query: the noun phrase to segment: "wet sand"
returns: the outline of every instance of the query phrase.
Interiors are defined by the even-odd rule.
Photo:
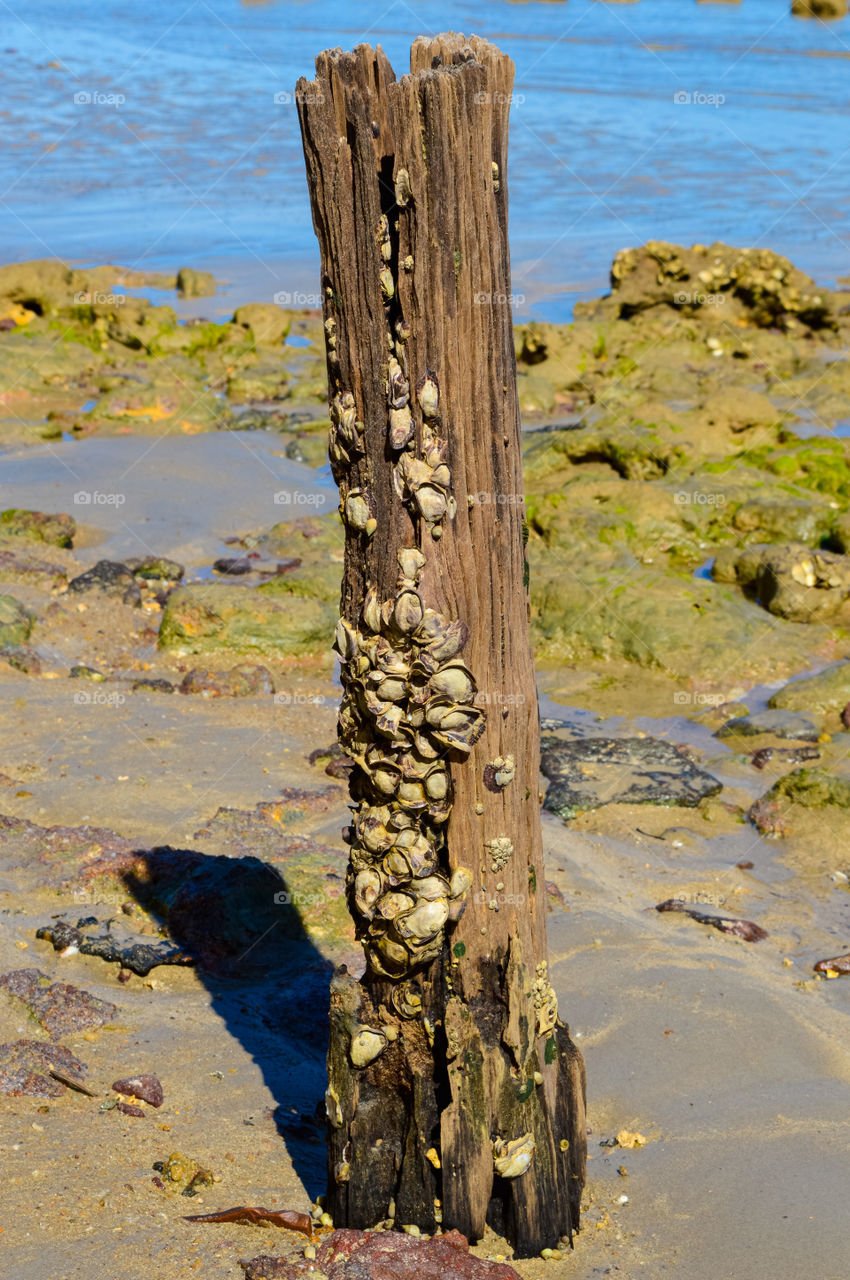
[[[589,1083],[590,1160],[582,1231],[566,1260],[518,1262],[522,1277],[657,1276],[842,1280],[846,1272],[846,1185],[850,1103],[849,982],[814,979],[812,963],[846,948],[850,895],[833,876],[849,867],[842,823],[813,810],[809,828],[784,841],[766,840],[719,803],[699,810],[612,805],[565,823],[544,812],[551,967],[562,1010],[586,1057]],[[296,1237],[261,1227],[187,1224],[182,1215],[242,1203],[306,1210],[323,1185],[321,1127],[311,1121],[323,1091],[323,960],[358,962],[352,939],[313,911],[303,978],[286,969],[240,983],[167,966],[120,986],[113,966],[81,954],[61,957],[33,933],[55,913],[116,914],[116,899],[78,898],[41,864],[19,865],[7,842],[0,878],[0,970],[32,965],[119,1005],[118,1024],[68,1040],[98,1090],[131,1071],[155,1070],[165,1084],[166,1104],[142,1120],[99,1111],[99,1101],[70,1093],[58,1100],[6,1099],[0,1120],[6,1179],[2,1221],[7,1273],[19,1280],[177,1280],[239,1276],[237,1259],[302,1249]],[[288,698],[207,699],[129,691],[128,680],[139,671],[178,680],[189,666],[227,664],[155,651],[132,610],[92,606],[78,619],[53,624],[52,680],[3,669],[0,811],[39,825],[108,827],[146,850],[157,844],[232,856],[242,851],[214,816],[221,806],[246,812],[281,795],[286,837],[279,860],[286,875],[345,872],[346,787],[306,762],[307,752],[334,739],[335,690],[330,660],[294,668],[267,663]],[[150,439],[92,440],[57,448],[94,487],[132,464],[133,508],[152,516],[157,553],[186,554],[198,564],[219,552],[221,536],[281,518],[255,500],[262,467],[237,437],[163,439],[146,462]],[[640,672],[600,690],[604,666],[541,674],[543,715],[564,717],[578,734],[650,734],[692,745],[700,764],[726,783],[720,801],[744,807],[771,783],[712,736],[702,714],[670,715],[670,694]],[[676,896],[758,922],[771,936],[754,945],[651,908]],[[84,566],[102,554],[141,554],[133,520],[94,512],[80,552],[60,553]],[[12,458],[4,476],[20,506],[57,508],[53,487],[77,482],[32,468],[42,448]],[[191,1200],[154,1186],[152,1165],[174,1151],[190,1154],[222,1178]],[[123,702],[74,702],[82,683],[63,674],[94,647],[113,664],[123,647],[124,678],[88,689],[122,692]],[[0,1001],[0,1041],[39,1033],[4,996]],[[646,1146],[628,1151],[600,1146],[623,1128],[645,1134]],[[275,460],[273,485],[304,485],[300,467]],[[161,475],[180,476],[180,522],[174,509]],[[486,1238],[476,1252],[495,1257],[505,1244]],[[298,1012],[299,981],[314,1014]],[[823,748],[841,759],[844,734]],[[747,700],[756,710],[769,689]]]

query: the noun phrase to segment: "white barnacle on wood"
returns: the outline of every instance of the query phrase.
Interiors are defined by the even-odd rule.
[[[485,843],[490,854],[491,864],[491,870],[497,872],[503,869],[507,864],[513,854],[513,844],[509,837],[504,835],[495,837]]]
[[[529,1169],[535,1150],[535,1141],[532,1133],[527,1133],[522,1136],[508,1141],[498,1138],[493,1141],[493,1154],[495,1171],[501,1177],[511,1179],[522,1175]]]

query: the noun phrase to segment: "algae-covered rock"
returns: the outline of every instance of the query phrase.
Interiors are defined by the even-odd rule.
[[[43,314],[56,310],[59,306],[67,303],[72,292],[73,282],[72,271],[64,264],[54,260],[38,260],[29,262],[12,264],[0,267],[0,298],[7,298],[38,314]]]
[[[0,534],[10,537],[21,537],[59,547],[71,548],[76,529],[76,521],[68,514],[50,514],[26,509],[10,508],[0,513]]]
[[[817,742],[819,737],[819,728],[810,717],[804,714],[783,709],[773,708],[767,710],[732,718],[726,721],[717,731],[716,736],[722,739],[738,737],[747,737],[767,735],[796,741]]]
[[[184,577],[185,571],[184,567],[177,562],[166,557],[150,555],[142,558],[130,558],[124,562],[136,578],[145,581],[179,581]]]
[[[259,589],[215,583],[210,585],[191,585],[178,588],[169,596],[163,615],[159,636],[159,647],[190,653],[211,652],[223,650],[253,651],[279,657],[304,655],[329,649],[337,619],[336,610],[318,600],[285,595],[277,597]]]
[[[830,805],[845,809],[850,807],[850,779],[832,774],[821,768],[804,768],[796,769],[778,780],[763,798],[761,802],[782,801],[799,805],[805,808],[820,808]]]
[[[289,392],[289,377],[285,369],[280,365],[251,368],[242,370],[228,378],[227,387],[227,394],[230,400],[246,403],[284,400]]]
[[[816,330],[834,324],[832,299],[827,291],[818,289],[814,282],[785,258],[767,249],[738,249],[718,242],[710,246],[696,245],[689,248],[653,240],[642,247],[623,250],[616,255],[611,270],[612,295],[602,312],[627,318],[651,307],[666,305],[691,313],[723,309],[723,319],[730,322],[742,316],[758,326],[787,328],[791,320],[797,320]]]
[[[192,298],[213,296],[216,291],[216,282],[212,273],[189,268],[181,268],[178,272],[176,281],[178,293],[183,297]]]
[[[793,711],[829,713],[840,713],[850,702],[850,661],[838,662],[815,675],[791,681],[780,688],[769,700],[769,707]]]
[[[722,425],[737,434],[753,428],[777,426],[781,419],[781,415],[766,395],[743,388],[736,388],[714,392],[704,401],[703,410],[709,425]]]
[[[289,332],[291,324],[291,315],[275,304],[249,303],[237,308],[232,319],[234,323],[250,331],[256,344],[260,346],[277,346],[281,344]]]
[[[813,544],[832,534],[835,518],[834,508],[821,500],[789,499],[784,500],[754,499],[742,502],[733,509],[731,521],[733,529],[747,541],[752,536],[754,540],[761,542],[786,542],[790,541]],[[833,548],[842,551],[844,547]]]
[[[277,596],[295,595],[312,598],[336,605],[339,599],[344,553],[344,531],[336,511],[326,515],[313,517],[298,517],[294,520],[279,522],[263,535],[246,540],[246,544],[255,547],[269,557],[281,562],[299,561],[295,568],[270,580],[259,589],[264,595]]]
[[[14,597],[4,594],[0,594],[0,646],[23,646],[31,634],[35,621],[35,616],[18,601]]]

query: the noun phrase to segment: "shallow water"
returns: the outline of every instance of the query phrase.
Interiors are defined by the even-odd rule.
[[[515,311],[568,319],[574,299],[599,293],[616,250],[654,238],[767,246],[785,253],[827,285],[849,269],[850,211],[842,198],[846,133],[834,124],[847,109],[850,24],[792,20],[786,0],[748,0],[739,6],[652,0],[625,7],[584,0],[555,4],[429,0],[375,7],[360,0],[240,4],[235,0],[150,1],[146,4],[12,0],[5,8],[2,58],[6,147],[0,161],[0,212],[5,260],[53,256],[80,262],[118,261],[145,268],[209,267],[231,284],[219,297],[201,302],[206,314],[227,313],[236,302],[288,293],[294,305],[310,305],[316,294],[317,260],[292,89],[323,47],[381,41],[399,74],[407,68],[409,43],[417,34],[452,29],[478,32],[494,40],[514,58],[517,71],[510,146]]]

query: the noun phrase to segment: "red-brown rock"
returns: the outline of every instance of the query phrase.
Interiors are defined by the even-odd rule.
[[[302,1263],[287,1263],[284,1259],[261,1256],[242,1264],[248,1280],[297,1280],[309,1274],[316,1280],[521,1280],[514,1268],[506,1264],[487,1261],[470,1254],[467,1239],[456,1230],[434,1238],[419,1238],[392,1231],[373,1232],[342,1229],[334,1232],[320,1247],[313,1270],[308,1272]]]

